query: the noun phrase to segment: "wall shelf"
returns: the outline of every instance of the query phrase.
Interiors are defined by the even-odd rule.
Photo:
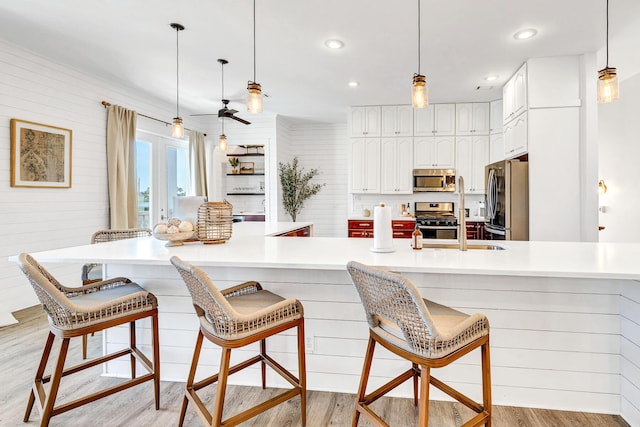
[[[238,173],[239,174],[228,173],[225,175],[230,176],[263,176],[266,174],[262,173],[244,174]]]
[[[230,192],[226,193],[226,195],[231,196],[231,195],[235,196],[246,195],[260,195],[264,196],[266,194],[263,192],[255,192],[250,193],[244,192]]]

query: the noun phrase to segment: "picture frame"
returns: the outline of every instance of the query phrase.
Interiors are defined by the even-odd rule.
[[[254,162],[240,162],[240,174],[254,174]]]
[[[11,144],[10,153],[10,163],[11,187],[71,188],[72,182],[72,158],[71,154],[72,144],[72,130],[18,119],[10,119]]]

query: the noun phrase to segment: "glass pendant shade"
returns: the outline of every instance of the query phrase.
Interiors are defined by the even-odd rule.
[[[174,138],[178,138],[182,139],[184,136],[184,129],[183,122],[182,118],[178,117],[175,117],[174,119],[173,117],[172,135]]]
[[[252,113],[261,113],[263,110],[263,99],[262,95],[261,86],[259,83],[249,82],[247,88],[248,91],[247,104],[248,111]]]
[[[616,68],[607,67],[598,71],[598,103],[609,103],[619,99],[619,87]]]
[[[425,75],[415,74],[413,78],[412,97],[412,104],[413,108],[426,108],[428,105],[428,90]]]
[[[227,150],[227,139],[225,134],[221,134],[219,138],[218,147],[218,151],[222,152],[226,152]]]

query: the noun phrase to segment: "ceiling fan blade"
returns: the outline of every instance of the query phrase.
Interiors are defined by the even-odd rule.
[[[231,114],[230,118],[235,120],[246,125],[250,125],[252,123],[250,122],[245,120],[239,117],[232,115]]]
[[[238,112],[238,110],[233,109],[229,109],[227,114],[232,115]]]
[[[214,116],[218,114],[216,113],[203,113],[199,114],[193,114],[189,115],[192,117],[199,116]]]

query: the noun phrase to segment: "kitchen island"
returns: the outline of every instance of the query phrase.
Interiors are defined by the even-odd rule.
[[[226,244],[206,245],[196,242],[168,248],[154,237],[75,247],[31,254],[43,264],[96,262],[105,264],[105,277],[128,276],[159,297],[162,374],[164,380],[183,381],[187,375],[198,325],[186,287],[168,259],[174,255],[204,268],[220,288],[248,280],[259,280],[268,290],[303,301],[306,321],[307,377],[309,389],[355,393],[369,334],[362,306],[345,268],[350,259],[391,269],[410,277],[426,297],[468,313],[481,311],[490,319],[493,397],[496,404],[621,414],[631,425],[640,425],[640,256],[640,245],[542,242],[493,242],[506,250],[469,250],[435,249],[411,250],[408,240],[394,239],[395,253],[371,253],[372,239],[326,238],[284,238],[275,236],[310,224],[234,223],[233,236]],[[433,373],[473,397],[480,397],[479,354],[469,354],[458,363]],[[371,387],[377,386],[407,367],[403,362],[380,350],[372,368]],[[296,346],[294,335],[283,335],[267,343],[276,357],[295,372]],[[127,329],[110,330],[104,339],[109,349],[127,342]],[[219,351],[210,345],[200,359],[208,373],[218,365]],[[248,370],[230,377],[230,383],[258,385],[259,373]],[[127,375],[128,360],[108,365],[106,374]],[[396,390],[395,395],[412,396],[409,384]],[[283,384],[274,375],[267,382],[273,386]],[[238,350],[235,361],[249,354]],[[433,390],[433,399],[446,398]]]

